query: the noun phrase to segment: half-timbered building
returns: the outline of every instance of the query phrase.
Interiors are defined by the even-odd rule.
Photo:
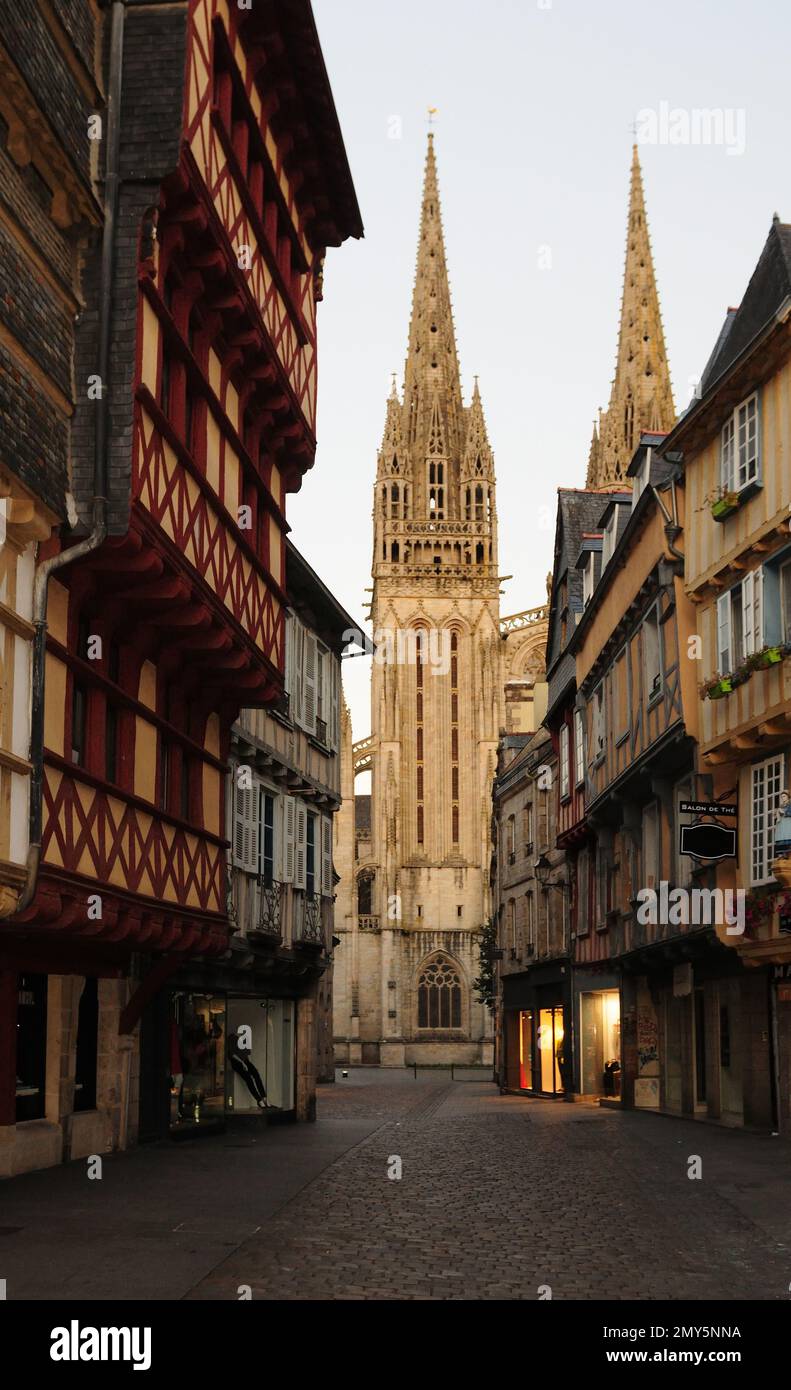
[[[731,930],[724,939],[746,972],[723,989],[710,1022],[709,1046],[721,1059],[722,1088],[719,1100],[722,1115],[788,1132],[791,1128],[791,876],[787,834],[779,823],[791,779],[791,551],[788,520],[791,509],[791,226],[775,219],[740,306],[729,311],[692,405],[668,441],[682,452],[688,516],[695,516],[686,543],[686,588],[693,604],[701,648],[697,665],[700,684],[698,779],[709,797],[738,811],[722,823],[737,826],[736,853],[716,865],[716,887],[742,895]]]
[[[741,1122],[727,1101],[743,1059],[716,1046],[717,1019],[724,1004],[738,1011],[745,992],[744,974],[725,945],[727,921],[707,892],[714,885],[712,864],[682,851],[680,829],[694,820],[693,805],[710,792],[698,775],[695,754],[698,714],[695,613],[684,586],[685,547],[691,528],[678,455],[661,435],[644,434],[626,474],[633,485],[630,498],[612,497],[599,520],[603,536],[602,569],[572,641],[586,737],[586,818],[595,838],[587,924],[576,922],[577,949],[587,936],[620,971],[620,1076],[622,1100],[626,1105]]]
[[[57,1080],[43,1086],[37,1116],[49,1147],[42,1161],[125,1145],[141,1129],[154,1132],[168,1075],[160,1065],[161,1027],[152,1019],[167,978],[194,956],[215,960],[229,950],[225,791],[231,727],[240,710],[280,701],[284,689],[286,500],[312,465],[315,451],[316,321],[325,249],[363,231],[309,2],[236,7],[226,0],[191,0],[182,4],[109,6],[102,194],[112,235],[87,258],[85,307],[73,359],[78,391],[71,441],[74,527],[38,552],[51,573],[46,618],[41,863],[32,900],[16,922],[19,967],[49,977],[42,1073],[56,1066]],[[219,1068],[224,1023],[212,1013],[201,1041]],[[148,1009],[141,1063],[133,1029]],[[69,549],[83,535],[82,553]]]

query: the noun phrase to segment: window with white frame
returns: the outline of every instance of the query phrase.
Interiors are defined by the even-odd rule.
[[[662,685],[660,633],[657,609],[655,605],[646,615],[642,627],[643,660],[646,696],[649,701],[660,693]]]
[[[565,723],[561,726],[559,740],[560,782],[560,793],[562,799],[570,796],[570,747],[569,726]]]
[[[748,656],[760,651],[763,645],[763,572],[760,568],[749,573],[735,586],[717,599],[717,628],[718,672],[722,675],[728,675]]]
[[[575,785],[579,787],[584,783],[585,775],[584,723],[581,709],[574,709],[574,751]]]
[[[330,750],[337,750],[339,743],[339,715],[341,676],[339,659],[292,613],[287,617],[286,636],[286,679],[285,686],[289,699],[290,718],[308,733],[316,737]]]
[[[760,475],[760,442],[758,397],[756,392],[737,407],[722,427],[720,449],[720,479],[723,489],[730,491],[739,491],[750,483],[758,480]]]
[[[751,884],[758,885],[769,882],[773,878],[771,868],[773,857],[775,818],[784,786],[784,755],[780,754],[753,765],[751,772]]]

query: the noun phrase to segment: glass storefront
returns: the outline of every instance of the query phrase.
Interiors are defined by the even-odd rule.
[[[227,1106],[229,1111],[243,1114],[265,1109],[287,1111],[294,1110],[294,1056],[296,1003],[292,1000],[235,998],[228,1001],[228,1035]]]
[[[562,1094],[564,1090],[563,1075],[565,1030],[563,1008],[560,1005],[519,1011],[518,1041],[519,1055],[519,1089],[539,1091],[551,1095]]]
[[[172,996],[170,1024],[170,1128],[179,1130],[224,1119],[226,1113],[248,1114],[273,1111],[292,1111],[295,1106],[295,1035],[296,1001],[277,999],[227,998],[223,995],[203,995],[184,992]]]
[[[180,993],[173,996],[170,1022],[171,1128],[181,1128],[223,1118],[225,1105],[226,1002],[223,996]]]
[[[580,995],[580,1040],[581,1094],[607,1097],[621,1097],[620,997],[617,989],[586,992]]]

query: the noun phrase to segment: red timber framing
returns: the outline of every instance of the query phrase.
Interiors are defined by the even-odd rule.
[[[15,923],[16,955],[26,949],[71,971],[79,953],[91,958],[91,971],[122,971],[130,953],[215,956],[227,949],[225,789],[230,728],[241,708],[274,704],[282,693],[285,655],[285,494],[297,490],[315,455],[316,317],[325,248],[363,232],[309,3],[257,3],[251,13],[221,0],[192,0],[187,28],[186,79],[180,158],[140,227],[129,527],[58,576],[59,621],[49,623],[43,857],[35,902]],[[102,656],[88,660],[86,634],[102,637]]]

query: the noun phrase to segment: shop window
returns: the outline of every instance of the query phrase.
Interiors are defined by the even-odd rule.
[[[76,1064],[74,1110],[79,1111],[96,1109],[99,1002],[98,997],[98,981],[94,976],[85,979],[79,1004],[76,1049]]]
[[[519,1085],[521,1089],[529,1090],[533,1088],[533,1010],[528,1011],[521,1011],[519,1015]]]
[[[434,959],[422,969],[418,983],[418,1028],[438,1029],[461,1029],[462,1005],[462,992],[459,974],[448,959],[440,956]]]
[[[273,999],[233,998],[227,1002],[227,1030],[226,1105],[228,1110],[238,1114],[253,1113],[263,1110],[293,1111],[295,1104],[294,1067],[296,1004],[290,1000]]]
[[[18,977],[17,1017],[16,1104],[16,1122],[44,1118],[46,1105],[47,994],[47,975],[23,974]]]
[[[580,1057],[582,1094],[588,1096],[620,1097],[621,1087],[620,999],[618,990],[604,990],[580,994]]]
[[[171,1100],[171,1127],[177,1129],[205,1124],[223,1119],[225,1106],[225,1008],[225,1000],[222,996],[177,994],[172,1001],[170,1046]]]
[[[562,1007],[540,1008],[538,1034],[537,1038],[540,1079],[540,1089],[547,1094],[558,1094],[564,1090],[562,1077],[564,1056],[563,1052],[565,1035]]]

